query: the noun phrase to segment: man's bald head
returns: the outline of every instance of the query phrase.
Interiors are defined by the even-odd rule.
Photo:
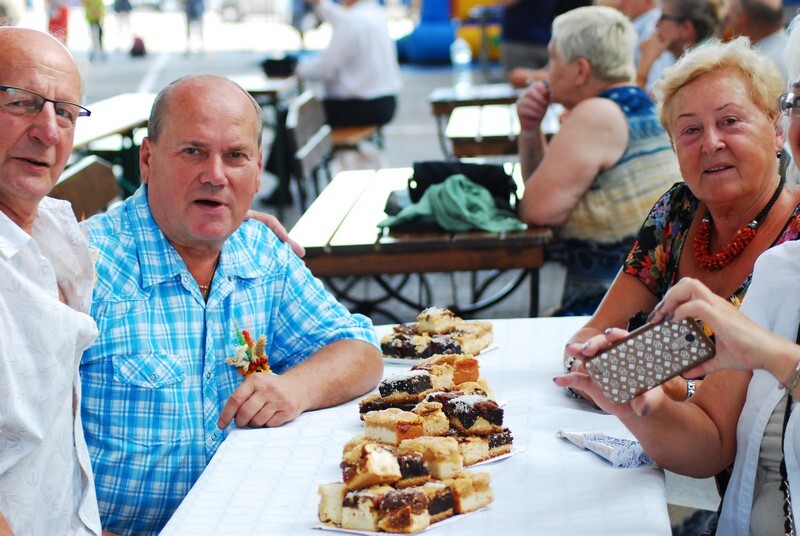
[[[0,56],[0,83],[8,85],[15,85],[12,81],[6,79],[8,75],[14,76],[19,72],[26,73],[32,71],[39,71],[39,76],[46,78],[59,77],[62,83],[71,83],[77,81],[79,94],[71,99],[62,99],[79,102],[83,86],[80,70],[75,60],[67,48],[59,41],[48,33],[33,29],[16,27],[0,27],[0,48],[3,52]],[[63,78],[66,74],[67,80]]]

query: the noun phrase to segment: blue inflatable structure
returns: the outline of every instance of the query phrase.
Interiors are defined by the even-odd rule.
[[[451,19],[450,4],[449,0],[428,0],[422,2],[420,13],[420,21],[414,30],[408,35],[398,40],[397,44],[399,60],[403,63],[446,63],[450,62],[449,53],[450,44],[454,41],[457,23]]]

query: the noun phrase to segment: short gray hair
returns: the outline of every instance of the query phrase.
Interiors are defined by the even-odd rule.
[[[555,18],[552,29],[552,43],[565,62],[570,63],[580,58],[584,58],[590,63],[593,75],[603,81],[632,81],[635,74],[634,56],[637,43],[637,35],[629,19],[616,9],[602,6],[588,6],[571,10]]]

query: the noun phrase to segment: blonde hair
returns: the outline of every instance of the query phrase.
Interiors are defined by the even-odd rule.
[[[590,63],[593,75],[602,81],[631,81],[635,75],[634,55],[637,41],[637,35],[629,19],[617,10],[609,7],[599,6],[588,6],[571,10],[555,18],[552,28],[552,43],[565,62],[570,63],[580,58],[585,58]]]
[[[711,40],[692,49],[678,59],[676,63],[665,70],[661,78],[654,83],[653,92],[656,100],[658,117],[663,127],[671,137],[670,126],[668,122],[674,97],[679,90],[703,74],[724,70],[736,72],[747,85],[749,97],[758,108],[774,117],[778,114],[777,99],[784,89],[784,78],[776,64],[752,49],[748,37],[739,37],[731,41],[723,43],[717,39]]]

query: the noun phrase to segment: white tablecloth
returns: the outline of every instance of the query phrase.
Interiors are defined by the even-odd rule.
[[[554,436],[559,427],[576,431],[601,431],[626,437],[627,433],[615,418],[590,409],[585,403],[569,399],[551,381],[561,370],[561,357],[566,340],[586,319],[546,319],[493,320],[496,349],[478,357],[481,373],[504,406],[505,422],[522,452],[507,459],[473,469],[490,472],[495,500],[487,509],[433,528],[435,534],[460,536],[497,534],[670,535],[663,472],[656,468],[619,469],[593,454]],[[302,414],[297,420],[279,428],[236,430],[228,437],[166,527],[163,535],[324,534],[317,530],[318,484],[342,480],[339,465],[343,443],[363,430],[357,408],[357,400],[343,406]],[[385,376],[410,368],[405,365],[386,364]]]

